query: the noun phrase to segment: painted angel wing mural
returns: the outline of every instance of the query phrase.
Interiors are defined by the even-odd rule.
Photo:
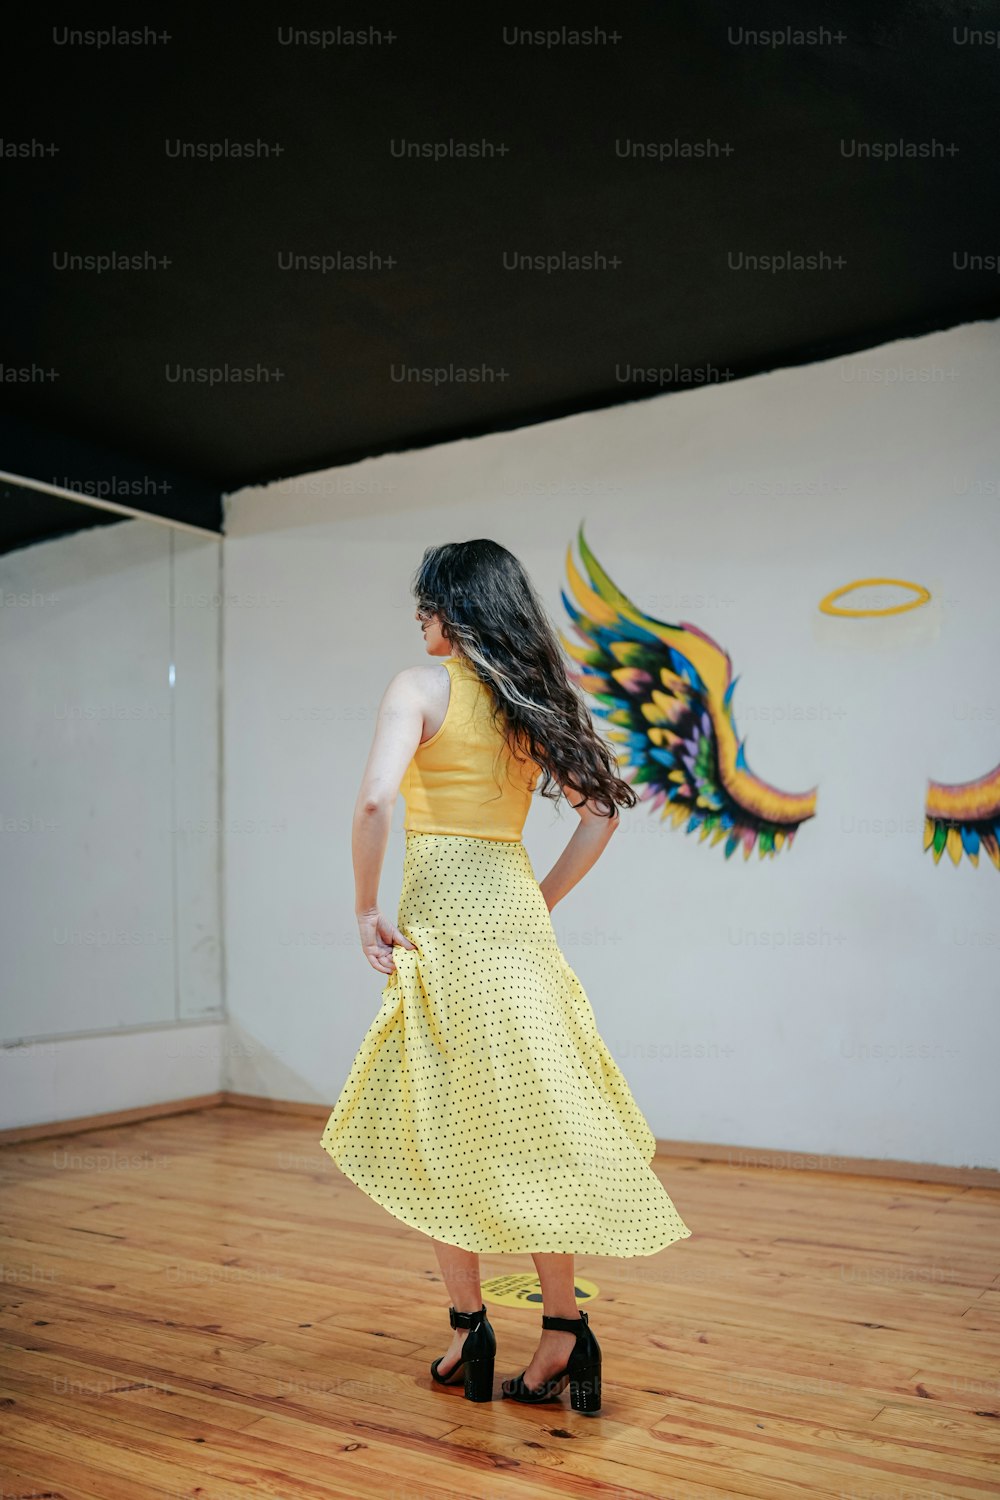
[[[734,721],[731,702],[735,685],[727,652],[691,623],[669,624],[645,615],[614,585],[586,545],[581,524],[577,541],[590,581],[585,583],[567,550],[567,572],[578,609],[563,591],[562,598],[584,647],[560,637],[567,652],[584,669],[573,680],[599,702],[593,711],[609,722],[608,739],[622,746],[616,751],[621,772],[661,814],[716,844],[724,839],[726,859],[740,846],[747,860],[756,842],[760,858],[791,845],[798,827],[815,813],[816,788],[804,793],[784,793],[751,773]]]
[[[935,865],[946,849],[954,864],[958,865],[964,852],[974,866],[978,866],[980,848],[985,851],[1000,871],[1000,764],[977,780],[957,784],[946,784],[929,780],[925,811],[924,852],[932,848]]]

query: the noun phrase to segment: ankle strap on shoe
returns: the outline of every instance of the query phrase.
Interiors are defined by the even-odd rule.
[[[453,1329],[460,1328],[472,1329],[486,1314],[486,1308],[484,1303],[479,1310],[474,1312],[457,1312],[453,1305],[449,1309],[450,1324]]]
[[[543,1315],[542,1322],[543,1329],[579,1333],[588,1326],[587,1312],[580,1310],[578,1320]]]

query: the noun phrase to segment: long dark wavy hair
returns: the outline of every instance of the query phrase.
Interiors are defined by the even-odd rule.
[[[410,585],[419,609],[438,613],[443,636],[462,652],[492,695],[494,723],[516,760],[526,756],[541,767],[540,794],[558,802],[563,784],[582,795],[576,802],[594,800],[602,816],[617,817],[616,806],[634,807],[638,799],[632,787],[617,775],[617,760],[611,747],[597,734],[591,713],[575,684],[569,679],[558,637],[522,564],[510,551],[491,539],[478,539],[428,547]]]

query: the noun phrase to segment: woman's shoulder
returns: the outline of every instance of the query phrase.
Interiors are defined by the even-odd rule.
[[[430,711],[440,704],[446,703],[449,697],[451,672],[445,664],[450,658],[444,658],[410,665],[400,668],[390,679],[384,694],[385,700],[394,699],[416,701],[424,709]]]
[[[383,708],[399,707],[416,704],[425,709],[432,708],[439,699],[447,698],[449,691],[448,680],[451,674],[439,664],[428,662],[402,667],[391,676],[383,691],[381,700]]]
[[[443,682],[449,674],[447,664],[454,658],[439,658],[420,663],[411,664],[401,668],[390,678],[388,686],[400,683],[408,685],[422,683]]]

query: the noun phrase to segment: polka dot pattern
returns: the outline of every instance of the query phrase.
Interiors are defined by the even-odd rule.
[[[651,1254],[691,1234],[650,1166],[656,1140],[598,1030],[590,1002],[561,950],[526,848],[521,841],[407,831],[397,924],[417,947],[393,949],[395,966],[320,1141],[340,1170],[392,1215],[437,1239],[477,1253],[554,1252],[628,1257]]]

